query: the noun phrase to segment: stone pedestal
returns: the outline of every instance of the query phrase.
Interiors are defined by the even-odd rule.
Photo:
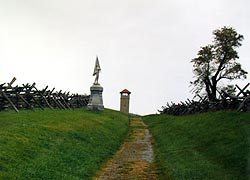
[[[102,97],[103,87],[98,84],[93,84],[90,88],[91,93],[90,98],[88,105],[88,109],[92,110],[103,111],[104,109],[103,101]]]

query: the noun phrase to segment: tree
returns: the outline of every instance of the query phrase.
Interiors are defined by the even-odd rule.
[[[195,81],[190,82],[193,87],[193,92],[197,94],[201,92],[201,91],[205,89],[207,96],[210,101],[215,101],[217,96],[216,92],[217,90],[218,82],[224,79],[232,80],[237,79],[245,79],[247,72],[243,70],[240,63],[236,62],[237,59],[239,59],[236,49],[241,46],[241,42],[243,39],[243,35],[238,34],[232,27],[225,27],[213,31],[214,39],[212,44],[202,47],[199,51],[196,58],[192,59],[193,66],[193,70]]]

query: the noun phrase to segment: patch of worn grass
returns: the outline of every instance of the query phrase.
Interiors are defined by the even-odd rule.
[[[85,109],[67,110],[52,110],[46,109],[45,111],[39,110],[32,111],[24,110],[17,113],[12,111],[4,112],[0,112],[0,179],[6,179],[10,180],[14,179],[25,180],[30,179],[39,180],[43,179],[50,180],[75,180],[90,179],[94,174],[96,170],[100,168],[101,163],[111,156],[117,150],[127,133],[129,126],[129,120],[127,116],[118,112],[106,109],[102,112],[92,112]]]
[[[155,143],[154,145],[156,161],[156,165],[158,169],[158,174],[160,179],[179,179],[183,180],[200,179],[227,180],[250,180],[250,113],[230,112],[214,112],[212,113],[206,113],[195,115],[180,116],[154,115],[145,116],[144,119],[145,123],[148,124],[154,138]]]

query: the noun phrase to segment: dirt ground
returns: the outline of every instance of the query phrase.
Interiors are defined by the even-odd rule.
[[[152,180],[156,180],[155,168],[153,158],[153,151],[151,141],[151,135],[145,124],[141,121],[143,120],[139,117],[131,119],[130,127],[131,126],[130,134],[120,148],[120,149],[104,166],[97,174],[93,179],[96,180]]]

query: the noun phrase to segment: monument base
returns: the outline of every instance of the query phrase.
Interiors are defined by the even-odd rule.
[[[91,93],[90,98],[88,105],[87,104],[88,109],[93,110],[102,111],[104,110],[103,101],[102,97],[103,87],[98,84],[93,84],[90,88]]]

